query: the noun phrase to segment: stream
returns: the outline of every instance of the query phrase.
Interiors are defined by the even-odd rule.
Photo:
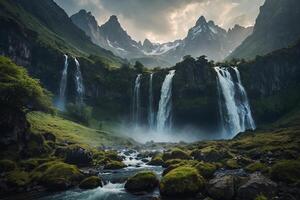
[[[144,158],[138,157],[139,152],[132,150],[121,150],[118,154],[124,158],[123,163],[128,166],[124,168],[119,170],[103,170],[99,172],[99,175],[102,179],[104,183],[103,187],[99,187],[95,189],[87,190],[82,190],[78,188],[75,189],[57,193],[52,193],[37,199],[46,200],[99,200],[97,199],[106,200],[135,200],[156,199],[160,196],[158,188],[150,193],[146,193],[135,195],[127,192],[124,188],[125,183],[127,179],[132,176],[138,172],[148,170],[155,172],[158,178],[160,178],[163,171],[163,168],[159,166],[154,166],[146,165]],[[145,158],[150,161],[151,157]]]

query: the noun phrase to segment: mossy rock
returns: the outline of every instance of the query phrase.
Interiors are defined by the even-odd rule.
[[[209,162],[218,162],[225,159],[232,158],[232,156],[228,151],[226,148],[213,145],[209,146],[208,146],[201,149],[196,149],[191,152],[191,155],[195,160]]]
[[[115,170],[124,168],[127,166],[122,162],[113,160],[108,162],[107,162],[104,167],[104,169]]]
[[[272,179],[277,180],[275,181],[280,181],[288,183],[300,183],[300,161],[298,160],[284,160],[276,163],[276,164],[271,167],[271,175]]]
[[[16,169],[16,163],[14,161],[8,160],[0,160],[0,173],[5,172],[11,171],[15,169]]]
[[[186,152],[178,148],[173,148],[175,149],[171,149],[169,152],[165,152],[162,157],[163,160],[166,161],[172,159],[176,159],[187,160],[191,159],[191,156]]]
[[[195,168],[186,166],[182,166],[172,170],[163,177],[160,183],[160,193],[164,196],[189,196],[194,195],[203,189],[205,184],[205,180],[204,179]]]
[[[121,161],[119,162],[123,161],[122,157],[118,155],[119,154],[115,151],[109,151],[105,152],[105,157],[111,160],[116,161]]]
[[[225,163],[226,167],[230,169],[237,169],[241,167],[236,159],[228,159]]]
[[[263,195],[259,195],[253,200],[268,200],[268,198]]]
[[[176,165],[179,164],[184,163],[185,160],[179,159],[170,159],[172,160],[168,160],[164,162],[163,167],[167,168],[168,167],[172,165]]]
[[[101,177],[96,176],[93,176],[89,177],[85,179],[79,184],[79,188],[84,189],[92,189],[96,188],[100,186],[102,187],[102,182],[100,178]]]
[[[8,185],[15,187],[22,187],[27,185],[31,181],[30,174],[27,172],[16,169],[16,170],[8,172],[5,176],[7,180]]]
[[[266,164],[259,162],[255,162],[249,165],[245,168],[246,171],[252,173],[258,171],[263,173],[268,171],[268,166]]]
[[[162,154],[158,154],[156,155],[153,157],[152,157],[151,161],[146,164],[156,166],[160,166],[164,165],[164,160],[162,158]]]
[[[129,191],[130,192],[139,192],[148,191],[152,191],[158,186],[159,182],[155,174],[156,173],[154,173],[150,171],[146,171],[144,172],[140,172],[133,176],[128,179],[125,185],[125,189]]]
[[[84,177],[83,175],[75,165],[72,165],[68,164],[58,161],[51,161],[53,162],[48,162],[41,165],[36,168],[32,173],[32,177],[35,181],[36,180],[42,184],[46,187],[51,190],[57,190],[66,189],[71,186],[73,186],[79,183]]]
[[[203,177],[208,178],[212,177],[214,173],[217,169],[217,168],[214,164],[202,162],[199,162],[195,167],[198,171]]]

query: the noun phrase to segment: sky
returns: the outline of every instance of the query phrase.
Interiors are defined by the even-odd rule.
[[[259,12],[259,7],[263,4],[265,0],[54,0],[59,5],[70,15],[75,13],[82,9],[92,12],[100,25],[106,22],[111,15],[117,15],[122,26],[132,38],[138,41],[142,41],[146,38],[150,39],[153,42],[166,42],[173,41],[177,39],[181,39],[186,36],[189,29],[194,26],[198,18],[202,15],[208,20],[212,20],[218,25],[226,29],[233,27],[235,24],[239,24],[243,26],[249,26],[254,25],[257,16]]]

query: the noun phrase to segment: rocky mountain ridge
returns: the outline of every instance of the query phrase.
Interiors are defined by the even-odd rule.
[[[152,43],[149,39],[145,39],[143,43],[134,41],[122,27],[116,16],[111,16],[109,20],[104,24],[95,26],[95,18],[87,11],[82,10],[71,16],[72,21],[89,36],[94,43],[115,53],[115,54],[124,58],[143,61],[147,58],[146,66],[156,67],[153,63],[158,64],[162,64],[162,67],[170,66],[181,60],[186,55],[191,55],[195,57],[203,55],[207,55],[209,59],[216,60],[222,60],[253,31],[251,27],[245,28],[238,25],[228,31],[225,30],[218,26],[212,21],[206,21],[205,17],[201,16],[197,21],[194,27],[190,29],[187,35],[184,39],[160,44],[161,43]],[[155,59],[158,62],[154,62]]]

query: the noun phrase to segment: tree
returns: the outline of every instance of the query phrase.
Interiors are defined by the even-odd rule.
[[[142,71],[143,73],[144,66],[141,62],[137,61],[136,60],[134,67],[136,70],[137,71],[141,73]]]
[[[9,108],[18,111],[24,112],[37,110],[44,111],[53,111],[52,106],[51,100],[50,93],[41,86],[38,80],[30,77],[27,72],[24,68],[16,65],[8,58],[0,56],[0,107],[7,109]]]

